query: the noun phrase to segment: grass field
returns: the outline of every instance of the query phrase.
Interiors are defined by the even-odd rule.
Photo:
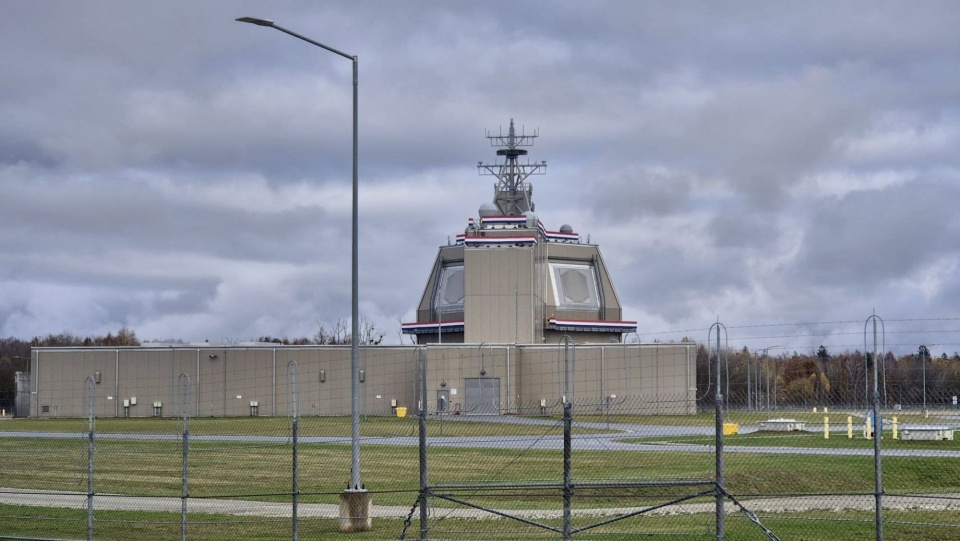
[[[781,494],[787,486],[790,494],[842,493],[871,491],[873,483],[873,460],[868,456],[790,455],[787,469],[783,455],[730,453],[726,461],[726,484],[731,493],[747,495]],[[194,496],[275,500],[290,492],[291,481],[291,445],[201,441],[192,443],[189,452],[190,493]],[[177,441],[99,440],[95,448],[95,479],[98,492],[155,496],[180,496],[182,452]],[[428,465],[432,484],[558,483],[562,476],[560,451],[462,448],[431,448]],[[87,445],[84,440],[5,438],[0,439],[0,455],[5,461],[2,487],[54,490],[84,490],[86,481]],[[575,480],[656,480],[713,478],[713,453],[672,451],[632,453],[600,451],[578,451],[572,457]],[[371,490],[386,492],[377,503],[396,505],[409,504],[418,486],[418,452],[415,447],[364,446],[363,477]],[[884,485],[889,492],[960,492],[960,459],[931,457],[886,457],[884,461]],[[349,476],[349,445],[338,444],[309,444],[299,446],[300,490],[327,496],[318,500],[334,502]],[[499,504],[506,507],[529,506],[531,501],[499,497]],[[30,460],[12,460],[29,455]]]
[[[531,425],[474,421],[462,421],[449,417],[442,419],[431,417],[428,426],[428,436],[495,436],[500,437],[549,434],[562,435],[562,424],[559,419],[548,425]],[[285,437],[291,434],[291,419],[284,417],[243,417],[239,418],[200,418],[188,420],[191,435],[240,435]],[[171,418],[106,418],[94,420],[96,432],[100,434],[181,434],[183,429],[180,420]],[[14,419],[0,422],[0,432],[37,432],[86,433],[88,429],[88,420],[68,417],[67,419]],[[361,420],[361,437],[416,437],[418,433],[418,419],[414,417],[369,416]],[[300,417],[300,436],[350,437],[351,426],[349,417]],[[580,433],[612,433],[616,430],[601,429],[580,429]]]
[[[833,433],[828,441],[819,433],[782,433],[762,432],[726,437],[726,446],[752,447],[755,452],[726,454],[725,487],[738,498],[816,496],[841,503],[846,495],[873,493],[873,457],[763,453],[763,447],[872,449],[873,441]],[[191,435],[279,436],[269,443],[193,440],[188,450],[190,498],[213,498],[275,502],[290,502],[292,449],[289,418],[197,419],[190,422]],[[87,424],[79,419],[3,421],[0,425],[0,458],[4,465],[0,487],[86,492],[87,442],[85,438],[3,437],[10,432],[83,433]],[[131,439],[97,439],[94,460],[96,493],[179,498],[183,451],[178,440]],[[431,447],[428,462],[431,483],[456,485],[560,483],[562,474],[562,453],[556,450]],[[600,480],[639,480],[714,479],[714,453],[670,449],[660,451],[576,450],[571,458],[575,483]],[[935,456],[937,450],[959,450],[958,442],[902,442],[885,433],[883,448],[928,451],[927,456],[883,457],[884,487],[888,493],[952,494],[960,498],[960,458]],[[416,446],[363,445],[363,477],[378,506],[389,505],[405,511],[416,500],[420,461]],[[782,539],[874,539],[873,512],[846,510],[836,511],[775,512],[761,517]],[[299,445],[300,503],[335,504],[350,475],[348,443],[313,443]],[[0,536],[85,538],[85,511],[0,504]],[[637,533],[662,534],[671,539],[715,539],[711,512],[638,517],[580,534],[582,539],[634,539]],[[100,508],[96,513],[96,539],[179,539],[180,514],[154,511],[112,511]],[[190,513],[190,539],[272,539],[289,535],[289,519]],[[438,518],[430,527],[434,539],[539,539],[558,538],[512,521],[441,518],[454,504],[432,499]],[[960,539],[960,515],[956,511],[887,510],[887,539]],[[554,489],[495,491],[476,488],[456,493],[473,502],[504,509],[559,510],[561,491]],[[576,491],[574,509],[654,505],[685,489],[649,488]],[[443,436],[471,436],[478,440],[561,434],[558,423],[544,426],[477,422],[443,422]],[[182,427],[172,419],[103,419],[96,422],[97,434],[178,434]],[[370,417],[361,424],[364,438],[416,436],[416,418]],[[302,418],[302,435],[349,436],[349,418]],[[712,426],[713,416],[701,415],[686,417],[629,417],[616,424]],[[304,538],[338,539],[336,519],[303,518],[300,531]],[[355,539],[396,539],[402,527],[402,511],[394,518],[377,519],[375,532],[346,536]],[[738,513],[728,520],[728,539],[766,539],[762,530]],[[627,438],[637,444],[713,444],[713,437],[691,436]],[[439,422],[430,419],[431,436],[439,434]],[[417,538],[419,527],[415,520],[407,538]],[[583,526],[593,519],[578,516],[574,526]],[[602,422],[607,419],[581,416],[577,421]]]
[[[848,512],[839,513],[821,512],[760,514],[760,520],[782,540],[865,541],[876,539],[872,512]],[[637,517],[579,534],[573,538],[619,541],[661,537],[668,540],[716,540],[712,514],[669,517]],[[53,534],[62,539],[86,539],[86,511],[0,505],[0,525],[6,538],[48,538]],[[289,518],[234,517],[198,513],[190,515],[187,527],[189,539],[207,541],[256,541],[291,538],[292,525]],[[137,539],[156,541],[180,539],[180,515],[175,513],[102,511],[96,511],[95,538],[99,541],[125,541]],[[507,520],[485,521],[440,518],[429,522],[430,539],[483,539],[490,540],[559,539],[557,534]],[[960,538],[955,512],[921,511],[901,512],[887,511],[884,525],[885,540],[940,541]],[[399,539],[404,526],[402,519],[377,519],[373,531],[340,535],[336,519],[300,518],[298,528],[301,539],[351,539],[368,540]],[[768,540],[761,529],[740,513],[726,517],[727,540]],[[406,533],[406,539],[418,539],[420,522],[413,519]],[[543,522],[556,527],[560,523],[548,520]],[[586,526],[589,522],[577,521],[574,526]]]

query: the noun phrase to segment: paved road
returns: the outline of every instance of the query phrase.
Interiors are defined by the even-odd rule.
[[[639,452],[695,452],[714,453],[714,446],[704,444],[652,443],[628,443],[620,440],[627,438],[662,436],[666,438],[676,435],[696,435],[697,431],[706,430],[712,435],[712,429],[701,427],[668,427],[641,425],[631,425],[624,433],[606,434],[573,434],[572,449],[576,451],[597,450]],[[562,450],[563,438],[559,435],[535,436],[536,435],[477,437],[460,436],[452,437],[430,437],[429,444],[430,448],[444,447],[539,450]],[[734,442],[726,441],[725,452],[733,454],[821,455],[838,456],[873,456],[873,449],[847,449],[780,446],[773,447],[739,446]],[[260,443],[286,443],[290,438],[282,437],[237,435],[192,435],[190,441]],[[960,451],[944,450],[884,449],[881,455],[892,457],[921,457],[928,456],[960,458]],[[181,439],[177,434],[96,434],[98,440],[171,441]],[[0,432],[0,438],[34,438],[73,439],[88,438],[84,433],[27,432]],[[419,438],[413,436],[397,436],[393,437],[365,437],[360,440],[362,445],[406,446],[417,447]],[[303,444],[350,444],[350,437],[302,436],[298,440]],[[679,434],[670,433],[669,428],[685,430]]]
[[[741,503],[753,512],[804,512],[818,510],[837,512],[849,510],[873,511],[874,495],[856,495],[822,496],[808,496],[742,499]],[[291,517],[291,503],[286,503],[193,498],[188,500],[188,512],[194,513],[227,514],[237,516],[275,517]],[[0,488],[0,503],[6,504],[77,509],[86,509],[87,502],[86,494],[75,492],[59,492]],[[143,510],[181,513],[182,500],[174,497],[134,497],[102,494],[95,496],[94,504],[95,510]],[[940,510],[960,510],[960,497],[948,495],[884,495],[884,507],[888,509]],[[664,515],[710,513],[715,512],[715,502],[673,504],[649,511],[648,515]],[[298,516],[302,518],[339,518],[339,506],[335,504],[299,503]],[[450,518],[497,519],[497,515],[469,508],[431,508],[430,515]],[[572,510],[575,516],[613,516],[638,512],[642,507],[610,507]],[[539,509],[535,510],[503,510],[507,513],[529,519],[554,519],[562,517],[562,509]],[[373,518],[405,518],[411,509],[407,506],[391,506],[373,505]],[[740,509],[728,501],[725,509],[728,514],[739,513]]]

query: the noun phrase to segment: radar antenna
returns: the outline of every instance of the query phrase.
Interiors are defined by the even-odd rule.
[[[496,154],[505,158],[503,162],[496,162],[492,164],[478,163],[479,174],[483,176],[493,175],[498,179],[494,187],[494,203],[503,215],[521,215],[528,211],[536,210],[532,198],[532,185],[524,182],[530,175],[545,175],[546,161],[530,163],[518,163],[518,156],[527,156],[527,150],[518,147],[534,146],[533,140],[539,135],[537,129],[532,135],[526,135],[522,128],[520,134],[516,133],[513,119],[511,119],[508,132],[505,136],[501,130],[499,135],[492,135],[487,131],[487,136],[492,147],[499,147]]]

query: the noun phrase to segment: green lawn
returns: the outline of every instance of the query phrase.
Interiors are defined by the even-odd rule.
[[[802,513],[768,513],[759,515],[761,522],[782,540],[865,541],[875,539],[874,514],[865,512],[806,512]],[[574,539],[621,541],[659,535],[672,540],[715,540],[713,514],[703,513],[691,515],[657,516],[639,516],[575,535]],[[35,538],[84,539],[86,535],[86,511],[0,505],[0,536]],[[290,539],[292,528],[290,518],[237,517],[192,513],[188,517],[187,531],[189,539],[198,541]],[[176,513],[148,512],[128,512],[95,510],[94,535],[98,541],[126,541],[131,539],[176,540],[180,538],[180,515]],[[435,517],[428,522],[431,539],[478,539],[499,540],[532,539],[558,539],[558,534],[508,520],[467,520]],[[884,516],[884,532],[886,540],[938,541],[960,537],[956,513],[941,511],[887,511]],[[398,539],[403,528],[403,519],[375,519],[373,531],[353,534],[339,534],[337,519],[299,518],[298,531],[302,539],[348,540]],[[759,527],[739,513],[725,517],[727,538],[733,540],[761,540],[767,538]],[[406,539],[418,539],[420,522],[413,519],[406,533]],[[574,517],[573,527],[586,526],[596,520]],[[559,520],[544,520],[548,524],[559,528]]]
[[[729,453],[726,459],[726,485],[734,494],[802,494],[859,492],[873,490],[873,464],[871,456],[782,455],[757,453],[745,454]],[[292,447],[286,443],[270,444],[194,441],[189,448],[190,495],[201,497],[239,497],[268,500],[280,498],[270,495],[290,493]],[[95,476],[97,492],[146,495],[180,495],[182,452],[178,441],[106,440],[96,441]],[[429,478],[435,484],[532,483],[559,483],[562,474],[561,451],[433,447],[429,451]],[[86,490],[87,441],[80,439],[0,438],[0,457],[4,462],[2,487],[57,490]],[[597,450],[573,452],[574,481],[602,480],[632,480],[711,479],[714,472],[714,454],[707,452],[618,452]],[[408,492],[418,489],[419,461],[417,448],[369,445],[362,447],[363,478],[371,490],[388,491],[378,503],[403,505],[411,502]],[[960,493],[960,459],[931,457],[884,457],[885,487],[891,491]],[[349,444],[303,444],[299,448],[300,490],[320,494],[319,501],[333,502],[349,477]],[[510,508],[532,505],[527,499],[499,497],[499,504]]]
[[[828,441],[819,433],[762,432],[726,437],[726,446],[757,447],[758,453],[727,453],[724,486],[737,497],[868,494],[873,492],[873,457],[762,453],[764,446],[872,450],[873,441],[833,433]],[[251,419],[198,419],[190,421],[190,434],[281,436],[277,442],[192,441],[188,450],[190,497],[290,502],[292,459],[288,418],[255,418]],[[4,465],[0,487],[86,492],[87,439],[3,437],[9,431],[83,432],[86,424],[78,419],[4,421],[0,426],[0,459]],[[95,489],[97,493],[179,497],[183,451],[178,440],[100,439],[95,440]],[[560,483],[562,474],[562,452],[549,450],[430,447],[428,467],[431,485]],[[604,480],[625,481],[712,480],[715,470],[713,453],[665,449],[661,451],[575,451],[571,457],[575,483]],[[883,483],[887,493],[955,494],[960,498],[960,458],[936,457],[935,450],[957,450],[959,442],[907,442],[892,439],[887,431],[882,442],[884,449],[915,449],[932,451],[924,457],[883,457]],[[419,456],[416,447],[365,444],[362,448],[363,478],[377,505],[410,506],[416,499],[419,475]],[[775,513],[760,518],[783,539],[873,540],[872,512],[833,512]],[[299,477],[302,503],[336,503],[350,475],[349,444],[302,444],[299,448]],[[83,511],[0,505],[0,536],[82,538],[86,535],[86,515]],[[584,539],[634,539],[637,533],[668,533],[670,539],[711,539],[712,514],[639,517],[574,536]],[[98,510],[95,539],[179,539],[179,514]],[[289,535],[289,519],[190,514],[190,539],[274,539]],[[431,524],[431,537],[443,539],[554,539],[558,537],[506,520],[440,519],[453,504],[435,500],[438,519]],[[926,540],[960,538],[957,511],[891,511],[885,511],[887,539]],[[504,509],[559,509],[562,495],[554,488],[533,490],[516,487],[510,490],[462,489],[453,492],[473,502]],[[575,508],[649,505],[696,489],[669,487],[604,490],[576,489]],[[478,422],[445,422],[443,435],[476,436],[480,441],[532,435],[559,435],[559,425],[533,426]],[[174,419],[98,419],[98,434],[178,434],[181,428]],[[364,437],[416,436],[417,418],[368,417],[361,425]],[[302,418],[302,435],[349,436],[349,418]],[[339,539],[336,519],[308,518],[300,523],[304,538]],[[728,519],[728,539],[766,539],[761,530],[740,514]],[[348,536],[354,539],[397,538],[403,525],[400,519],[378,519],[375,532]],[[713,424],[712,416],[634,418],[624,422],[648,424]],[[627,439],[631,442],[713,444],[713,437],[657,437]],[[440,434],[439,421],[430,419],[431,436]],[[574,526],[585,526],[591,520],[578,516]],[[419,535],[416,520],[407,538]]]
[[[455,417],[439,418],[431,415],[428,422],[428,436],[513,436],[551,434],[562,435],[562,422],[556,421],[551,425],[530,425],[476,421],[462,421]],[[287,437],[291,434],[292,419],[284,417],[243,417],[239,418],[200,418],[188,420],[191,435],[245,435]],[[107,418],[95,420],[95,431],[100,434],[182,434],[182,424],[178,419],[166,418]],[[0,422],[0,432],[27,432],[88,433],[88,420],[76,418],[55,419],[14,419]],[[392,437],[401,436],[416,437],[418,433],[418,418],[409,416],[404,418],[381,416],[369,416],[361,419],[361,437]],[[347,417],[305,417],[300,418],[300,436],[351,437],[351,419]],[[578,429],[578,433],[611,433],[617,430],[595,429]]]

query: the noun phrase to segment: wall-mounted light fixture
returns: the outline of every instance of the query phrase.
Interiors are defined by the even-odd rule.
[[[365,380],[365,370],[360,370],[359,373],[359,380],[360,382],[364,382]]]
[[[445,380],[442,380],[440,384],[441,387],[446,387],[447,384]]]
[[[321,382],[325,382],[326,378],[325,370],[320,370],[319,373],[319,381]]]
[[[217,359],[218,357],[218,355],[214,353],[210,353],[212,354],[209,354],[209,358],[212,359]]]

